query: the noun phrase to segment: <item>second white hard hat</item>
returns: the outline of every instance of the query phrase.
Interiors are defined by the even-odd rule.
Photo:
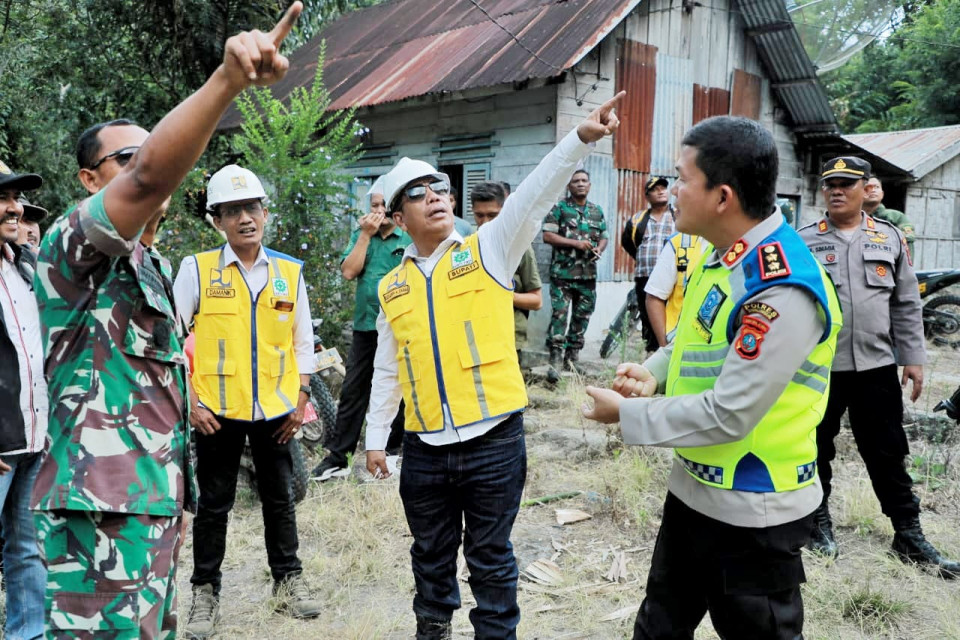
[[[212,212],[218,204],[247,200],[255,198],[265,200],[266,194],[258,177],[252,171],[233,164],[224,167],[211,176],[207,186],[207,198],[206,209]]]

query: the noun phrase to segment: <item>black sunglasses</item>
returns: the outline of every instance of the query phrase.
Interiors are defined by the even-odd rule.
[[[95,170],[102,164],[109,159],[114,159],[120,167],[125,166],[140,147],[138,146],[128,146],[109,153],[101,158],[94,164],[90,168],[90,170]]]
[[[423,184],[411,186],[404,189],[404,193],[409,201],[418,201],[425,197],[428,185],[430,190],[436,194],[443,195],[449,193],[450,187],[448,182],[440,180],[425,185]]]

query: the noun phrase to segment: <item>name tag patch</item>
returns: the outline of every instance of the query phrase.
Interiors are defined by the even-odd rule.
[[[384,298],[385,302],[389,302],[397,298],[410,293],[410,286],[405,284],[400,286],[388,289],[384,294]]]
[[[206,289],[206,296],[209,298],[234,298],[236,295],[236,290],[232,288],[225,288],[211,287]]]
[[[456,267],[447,273],[450,280],[463,276],[480,268],[479,262],[471,262],[465,265]]]

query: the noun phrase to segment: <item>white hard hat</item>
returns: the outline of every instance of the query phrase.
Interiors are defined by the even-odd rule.
[[[429,163],[419,160],[413,160],[407,157],[403,157],[392,170],[384,176],[383,192],[388,214],[394,210],[394,201],[398,199],[404,187],[412,181],[429,176],[449,183],[449,178],[446,173],[439,172]]]
[[[211,176],[207,186],[207,197],[206,210],[213,212],[217,204],[247,200],[255,198],[265,200],[266,194],[260,181],[253,172],[237,165],[232,164],[224,167]]]

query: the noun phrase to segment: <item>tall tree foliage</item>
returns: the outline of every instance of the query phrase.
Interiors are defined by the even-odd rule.
[[[960,0],[931,0],[905,5],[902,21],[894,29],[855,57],[846,66],[822,77],[843,130],[850,132],[869,132],[940,126],[960,123]]]

